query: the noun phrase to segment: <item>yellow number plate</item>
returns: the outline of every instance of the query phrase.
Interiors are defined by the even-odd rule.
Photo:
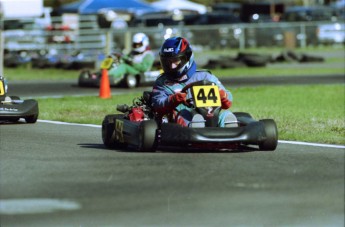
[[[101,69],[109,69],[111,66],[113,62],[113,59],[111,58],[107,58],[103,60],[101,64]]]
[[[196,86],[192,87],[192,92],[194,100],[194,103],[196,107],[217,107],[221,106],[220,96],[219,94],[219,90],[218,86],[214,85],[206,85],[202,86]]]
[[[0,95],[4,95],[5,93],[5,89],[3,81],[0,80]]]

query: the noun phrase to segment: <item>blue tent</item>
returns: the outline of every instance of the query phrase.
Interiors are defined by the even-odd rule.
[[[60,7],[59,12],[62,13],[67,13],[90,14],[97,14],[98,11],[105,8],[115,10],[126,11],[138,14],[147,12],[151,12],[158,11],[158,9],[146,3],[139,0],[80,0],[80,1],[64,5]]]

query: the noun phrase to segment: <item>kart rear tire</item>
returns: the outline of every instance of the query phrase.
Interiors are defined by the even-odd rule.
[[[102,123],[102,139],[105,146],[110,149],[125,149],[127,146],[128,145],[117,140],[117,139],[115,127],[116,116],[119,116],[117,115],[106,115]]]
[[[157,134],[156,136],[158,125],[157,127],[157,122],[154,120],[149,120],[145,121],[142,121],[139,127],[139,143],[138,150],[142,152],[155,152],[157,147]]]
[[[272,119],[264,119],[259,121],[264,124],[265,134],[266,132],[266,138],[265,140],[260,142],[259,145],[259,149],[263,151],[273,151],[276,149],[278,142],[278,132],[276,124],[274,120]]]
[[[243,126],[249,124],[249,123],[254,121],[253,117],[250,114],[246,112],[234,112],[233,114],[235,115],[238,122],[239,126]]]
[[[138,86],[138,80],[135,75],[134,75],[129,74],[125,75],[125,86],[128,88],[134,88]]]
[[[249,118],[253,118],[249,113],[243,112],[234,112],[233,114],[237,117],[235,118],[244,117]]]

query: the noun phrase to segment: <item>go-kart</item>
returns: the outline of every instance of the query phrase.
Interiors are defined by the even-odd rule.
[[[102,125],[102,137],[104,145],[108,148],[113,149],[124,149],[132,145],[140,151],[145,152],[155,151],[158,146],[169,147],[200,148],[209,150],[226,149],[234,150],[257,149],[251,145],[258,146],[259,150],[273,151],[277,148],[278,134],[277,127],[275,121],[271,119],[254,120],[249,113],[241,112],[235,112],[237,126],[233,127],[218,127],[218,119],[221,108],[218,86],[208,81],[197,81],[186,86],[182,91],[188,93],[188,105],[197,113],[202,115],[204,119],[204,128],[184,127],[177,124],[175,120],[159,116],[152,111],[151,104],[151,92],[145,91],[142,96],[133,100],[133,105],[129,106],[125,104],[117,106],[117,110],[123,114],[113,114],[105,116]]]
[[[24,118],[27,123],[36,123],[39,113],[38,102],[33,99],[22,100],[17,96],[7,96],[7,85],[6,81],[4,77],[0,76],[0,122],[6,121],[13,122],[17,122],[20,118]]]
[[[153,71],[148,71],[134,75],[128,74],[123,75],[115,80],[113,77],[109,75],[109,82],[110,86],[117,87],[135,88],[136,87],[147,84],[152,84],[158,77],[162,72],[159,70],[151,70]],[[102,71],[92,72],[87,69],[81,70],[78,80],[78,86],[83,87],[99,87],[102,75]],[[120,57],[114,56],[108,56],[102,61],[101,65],[101,69],[105,69],[109,70],[113,68],[113,67],[117,67],[120,63]]]

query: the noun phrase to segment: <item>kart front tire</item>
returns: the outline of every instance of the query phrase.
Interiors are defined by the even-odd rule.
[[[122,143],[116,139],[116,132],[115,127],[116,115],[107,115],[104,119],[102,123],[102,139],[105,146],[110,149],[123,149],[127,147],[127,145],[126,143]]]
[[[264,119],[259,121],[264,124],[265,135],[266,133],[266,138],[265,140],[260,142],[259,145],[259,149],[265,151],[273,151],[276,149],[278,142],[278,132],[276,124],[274,120],[272,119]]]
[[[39,113],[39,109],[37,101],[34,101],[35,104],[32,110],[34,113],[34,114],[27,116],[24,118],[27,123],[36,123],[38,118]],[[30,100],[28,101],[32,101],[34,100]]]
[[[25,117],[25,121],[28,123],[36,123],[38,118],[38,114],[34,114],[36,115],[30,115],[32,116]]]
[[[157,122],[154,120],[149,120],[145,121],[142,121],[139,127],[139,145],[138,150],[142,152],[155,152],[157,147],[157,142],[156,138],[157,138],[156,134],[158,126],[157,127]]]

